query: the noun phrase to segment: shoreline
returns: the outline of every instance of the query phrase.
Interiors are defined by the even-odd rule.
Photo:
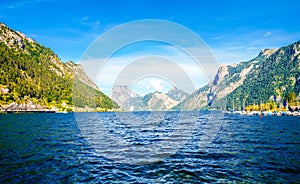
[[[260,117],[265,116],[300,116],[300,112],[298,111],[292,111],[294,112],[290,111],[223,111],[224,114],[236,114],[244,116],[262,116]]]
[[[174,112],[176,111],[171,110],[163,111],[118,111],[114,110],[100,111],[68,111],[70,112],[64,111],[60,111],[48,109],[41,109],[15,110],[8,110],[0,109],[0,114],[21,114],[40,113],[55,113],[59,114],[76,113],[106,113],[110,112],[125,113],[145,112]],[[272,111],[274,112],[268,111],[223,111],[217,110],[218,111],[219,111],[224,114],[231,114],[245,116],[258,116],[262,117],[263,116],[300,116],[300,112],[296,111],[293,112],[289,111]],[[201,110],[184,110],[180,111],[180,110],[176,112],[196,112],[203,111]],[[217,111],[215,110],[203,110],[204,111]]]

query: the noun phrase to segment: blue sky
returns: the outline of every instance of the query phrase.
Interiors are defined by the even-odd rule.
[[[12,28],[22,32],[44,45],[51,48],[64,61],[72,60],[76,62],[80,61],[81,56],[94,39],[106,31],[114,27],[127,22],[142,19],[159,19],[172,21],[182,25],[190,29],[199,35],[207,44],[212,51],[219,63],[231,63],[243,61],[251,59],[257,55],[262,48],[274,48],[290,44],[291,43],[300,40],[300,28],[299,24],[300,16],[300,4],[297,0],[291,1],[265,1],[261,0],[229,1],[164,0],[151,0],[147,1],[139,0],[123,0],[95,1],[63,0],[59,1],[53,0],[30,0],[24,1],[16,0],[2,0],[0,3],[0,21]],[[140,47],[142,53],[143,47]]]

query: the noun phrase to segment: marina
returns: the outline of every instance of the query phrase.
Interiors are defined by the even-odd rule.
[[[298,111],[290,112],[292,111],[272,111],[274,112],[270,111],[222,111],[226,114],[237,114],[247,116],[300,116],[300,112]]]

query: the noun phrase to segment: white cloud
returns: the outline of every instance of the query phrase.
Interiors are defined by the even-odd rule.
[[[94,29],[98,28],[100,24],[100,21],[92,21],[89,19],[90,18],[86,16],[86,17],[81,18],[79,22],[81,22],[79,23],[85,26],[88,26]]]
[[[272,33],[273,32],[266,32],[265,34],[264,32],[264,37],[270,36]]]
[[[190,93],[208,83],[209,82],[206,76],[205,70],[198,65],[193,59],[188,56],[183,55],[153,56],[141,55],[122,56],[109,58],[102,68],[97,68],[97,64],[91,62],[91,67],[88,67],[86,72],[94,76],[98,76],[95,82],[105,94],[111,94],[112,85],[128,85],[132,87],[135,86],[136,92],[140,94],[146,94],[144,93],[155,92],[153,90],[164,92],[173,86],[175,86]],[[104,62],[99,60],[96,62]],[[151,82],[155,77],[156,79]],[[144,75],[138,75],[140,74],[146,74]]]
[[[164,88],[162,84],[162,81],[158,79],[154,78],[153,80],[152,78],[150,83],[153,89],[155,89],[155,91],[159,91],[159,92],[163,91]]]

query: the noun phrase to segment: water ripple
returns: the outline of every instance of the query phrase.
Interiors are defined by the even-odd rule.
[[[187,117],[182,123],[181,129],[173,125],[179,120],[176,112],[167,113],[162,120],[162,113],[135,112],[136,121],[130,124],[130,118],[126,119],[127,113],[116,114],[112,113],[83,113],[87,128],[101,117],[105,129],[102,133],[114,135],[127,141],[128,145],[124,146],[115,144],[112,140],[106,154],[111,154],[111,158],[106,157],[95,149],[81,132],[73,114],[10,114],[0,115],[0,183],[105,183],[275,183],[300,183],[300,122],[299,117],[249,117],[233,115],[225,115],[221,126],[211,143],[204,147],[199,145],[205,132],[212,125],[208,123],[209,115],[205,112],[195,112],[182,115],[189,117],[196,115],[195,122],[191,122]],[[126,155],[132,159],[149,159],[154,161],[144,165],[135,165],[117,162],[120,156]],[[150,151],[148,146],[165,140],[163,147],[152,148],[158,150],[155,155],[145,154]],[[186,142],[173,154],[169,154],[171,149],[179,142]],[[118,117],[126,118],[125,122],[118,121]],[[157,121],[150,120],[150,116],[157,117]],[[191,130],[192,124],[196,123],[196,128]],[[94,130],[89,130],[91,134],[97,135]],[[136,157],[130,157],[134,151]],[[120,154],[114,150],[121,150]],[[94,136],[96,142],[100,141]]]

